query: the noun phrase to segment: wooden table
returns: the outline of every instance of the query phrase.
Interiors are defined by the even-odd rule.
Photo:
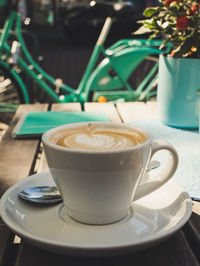
[[[70,266],[74,265],[103,266],[118,265],[167,266],[195,266],[200,265],[200,210],[199,203],[194,202],[194,210],[191,217],[184,227],[173,235],[171,238],[155,246],[139,252],[126,255],[122,255],[102,258],[76,257],[66,255],[62,255],[41,249],[26,242],[13,234],[0,218],[0,266],[5,265],[27,266],[66,265]],[[24,112],[31,111],[43,111],[47,110],[62,111],[69,111],[76,112],[81,110],[80,103],[69,103],[67,104],[54,104],[50,106],[46,104],[20,105],[8,129],[0,142],[0,196],[4,193],[7,188],[29,175],[47,170],[47,166],[40,139],[14,140],[11,136],[12,130],[18,120]],[[83,109],[87,112],[103,112],[107,113],[112,121],[121,122],[129,122],[134,120],[151,118],[156,116],[157,107],[155,102],[143,103],[132,102],[128,103],[118,103],[116,107],[111,103],[86,103]]]

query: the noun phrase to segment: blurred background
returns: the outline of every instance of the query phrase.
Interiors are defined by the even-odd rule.
[[[31,23],[30,25],[32,30],[43,35],[43,37],[47,37],[49,35],[49,31],[53,32],[55,29],[54,36],[55,38],[59,33],[65,38],[68,43],[90,43],[96,41],[99,33],[105,20],[106,16],[105,10],[99,6],[91,6],[91,0],[30,0],[25,2],[26,4],[27,14],[31,19]],[[156,0],[130,0],[130,5],[124,13],[118,15],[115,22],[112,27],[110,38],[114,41],[123,38],[130,37],[132,31],[137,28],[137,20],[142,18],[143,10],[148,6],[156,5]],[[107,0],[105,1],[111,3],[114,1]]]
[[[19,10],[24,14],[24,18],[29,18],[23,26],[24,30],[30,34],[24,35],[27,45],[36,59],[39,57],[40,63],[45,70],[54,77],[63,79],[65,83],[74,88],[76,88],[83,74],[93,47],[97,39],[106,17],[105,10],[96,6],[92,7],[90,4],[91,0],[20,0]],[[156,5],[157,0],[130,0],[131,5],[124,14],[119,14],[112,26],[106,45],[110,45],[119,39],[130,38],[136,38],[131,33],[138,28],[137,20],[142,19],[143,10],[148,6]],[[0,8],[0,22],[1,26],[9,12],[9,7],[12,3],[12,0],[0,0],[0,4],[6,1],[7,3],[4,8]],[[111,5],[114,2],[110,1]],[[35,41],[33,45],[33,38]]]

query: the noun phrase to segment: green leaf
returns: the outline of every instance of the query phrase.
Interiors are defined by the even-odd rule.
[[[133,33],[133,34],[138,35],[144,34],[152,32],[152,30],[151,29],[146,27],[147,26],[143,26],[141,27],[137,30],[134,32]]]
[[[137,23],[140,24],[152,23],[152,19],[147,19],[143,20],[138,20]]]
[[[149,7],[145,9],[143,13],[144,16],[146,17],[150,17],[156,13],[162,10],[164,8],[160,7]]]

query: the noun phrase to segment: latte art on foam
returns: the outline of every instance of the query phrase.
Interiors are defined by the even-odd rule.
[[[119,129],[111,128],[104,128],[92,125],[92,127],[89,123],[88,127],[70,128],[70,130],[63,132],[62,136],[57,140],[56,144],[67,148],[87,150],[113,150],[118,149],[125,148],[138,145],[142,143],[146,140],[144,136],[138,132],[132,130],[128,130],[124,131]]]
[[[108,135],[108,132],[104,133],[105,132],[99,132],[91,135],[87,134],[76,134],[69,136],[64,137],[62,146],[73,148],[84,149],[90,149],[94,150],[95,149],[103,149],[101,150],[110,149],[116,149],[123,148],[131,146],[133,146],[133,142],[132,139],[126,137],[122,137],[122,135],[115,134],[113,137],[113,133],[112,133]]]

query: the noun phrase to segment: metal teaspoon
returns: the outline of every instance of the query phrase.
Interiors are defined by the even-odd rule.
[[[61,202],[62,200],[60,193],[56,187],[48,186],[40,186],[38,187],[32,187],[26,188],[20,192],[19,191],[19,196],[23,199],[32,202],[42,204],[53,204]]]

